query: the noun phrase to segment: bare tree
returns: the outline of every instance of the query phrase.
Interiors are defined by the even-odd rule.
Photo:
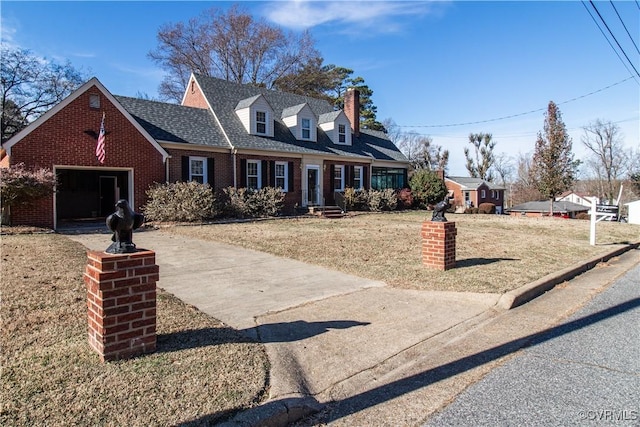
[[[86,78],[81,72],[73,67],[68,61],[63,64],[37,57],[29,49],[16,49],[3,46],[1,52],[0,78],[1,84],[1,136],[2,143],[59,102],[82,84]]]
[[[550,216],[553,216],[553,203],[556,196],[570,188],[576,178],[577,167],[572,150],[572,141],[566,130],[560,111],[554,102],[550,100],[545,117],[543,132],[538,134],[535,149],[532,166],[530,170],[533,182],[540,193],[550,201]]]
[[[500,180],[502,186],[506,186],[512,180],[514,171],[513,160],[505,153],[501,153],[494,156],[494,161],[492,167],[496,173]]]
[[[481,133],[475,134],[471,133],[469,136],[469,143],[474,146],[475,158],[471,155],[470,151],[467,147],[464,150],[466,161],[466,167],[471,177],[478,178],[489,181],[493,180],[491,169],[495,159],[493,153],[496,142],[492,140],[492,135],[490,134]]]
[[[168,72],[158,91],[163,98],[179,101],[182,97],[191,72],[224,79],[239,83],[248,83],[271,88],[277,79],[302,67],[319,56],[309,32],[305,32],[298,36],[293,33],[286,33],[280,28],[261,21],[257,21],[250,15],[240,10],[239,6],[233,6],[225,12],[215,8],[211,8],[198,17],[190,19],[187,23],[168,24],[162,27],[157,35],[158,47],[149,53],[149,57]]]
[[[443,150],[441,146],[433,143],[433,139],[429,136],[421,135],[415,132],[408,132],[399,134],[395,142],[398,147],[408,159],[413,170],[441,170],[446,171],[448,166],[449,154],[449,150]]]
[[[520,153],[517,159],[516,175],[514,183],[511,186],[510,194],[511,202],[511,206],[530,201],[542,200],[542,196],[536,187],[535,183],[532,178],[532,163],[533,159],[531,154],[524,154]]]
[[[598,196],[602,196],[610,202],[616,199],[621,180],[631,172],[633,152],[625,147],[619,127],[615,124],[598,119],[583,128],[582,144],[593,153],[593,157],[586,162],[598,183],[599,191]]]

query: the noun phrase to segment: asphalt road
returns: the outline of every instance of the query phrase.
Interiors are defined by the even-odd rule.
[[[636,266],[561,324],[538,336],[514,357],[460,394],[452,403],[429,419],[424,426],[544,426],[597,425],[640,426],[640,266]]]

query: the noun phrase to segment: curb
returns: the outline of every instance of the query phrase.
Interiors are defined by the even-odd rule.
[[[316,413],[322,410],[324,406],[311,397],[292,397],[268,402],[240,413],[228,421],[216,425],[226,427],[285,427],[308,416]]]
[[[639,247],[640,243],[629,244],[605,254],[597,256],[589,260],[550,274],[506,293],[501,296],[496,305],[499,308],[506,310],[512,309],[526,303],[548,291],[557,285],[563,282],[571,279],[591,269],[601,262],[605,262],[628,251]]]

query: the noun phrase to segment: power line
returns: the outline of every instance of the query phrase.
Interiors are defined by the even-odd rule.
[[[504,120],[535,113],[545,111],[547,107],[537,109],[515,114],[489,119],[477,121],[460,123],[429,125],[398,125],[399,127],[410,128],[433,128],[452,127],[470,125],[480,124]],[[592,95],[606,90],[635,78],[633,75],[620,81],[599,89],[586,94],[582,95],[557,103],[557,105],[563,105]]]
[[[611,42],[602,29],[600,25],[593,15],[584,1],[582,1],[582,3],[588,13],[600,31],[603,36],[610,46],[629,74],[633,75],[632,71],[631,71],[626,63],[622,58]]]
[[[616,13],[621,23],[624,28],[637,51],[640,55],[640,50],[636,44],[634,40],[626,26],[612,0],[610,0],[611,5]]]
[[[592,0],[589,0],[590,3],[600,18],[600,19],[605,26],[616,43],[618,47],[625,57],[638,76],[640,77],[640,73],[635,67],[633,63],[629,58],[625,51],[622,47],[604,19],[595,5]]]

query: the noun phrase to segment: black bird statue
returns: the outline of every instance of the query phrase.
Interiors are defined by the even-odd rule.
[[[129,206],[128,201],[124,199],[120,199],[116,204],[117,211],[110,215],[106,219],[106,225],[113,234],[111,240],[114,242],[107,248],[106,252],[116,254],[136,252],[136,246],[132,241],[132,231],[140,227],[144,221],[144,216],[133,211]]]
[[[434,207],[434,211],[432,215],[431,221],[440,222],[448,222],[445,216],[445,212],[450,206],[448,202],[448,198],[444,197],[446,198],[442,201],[437,203]]]

